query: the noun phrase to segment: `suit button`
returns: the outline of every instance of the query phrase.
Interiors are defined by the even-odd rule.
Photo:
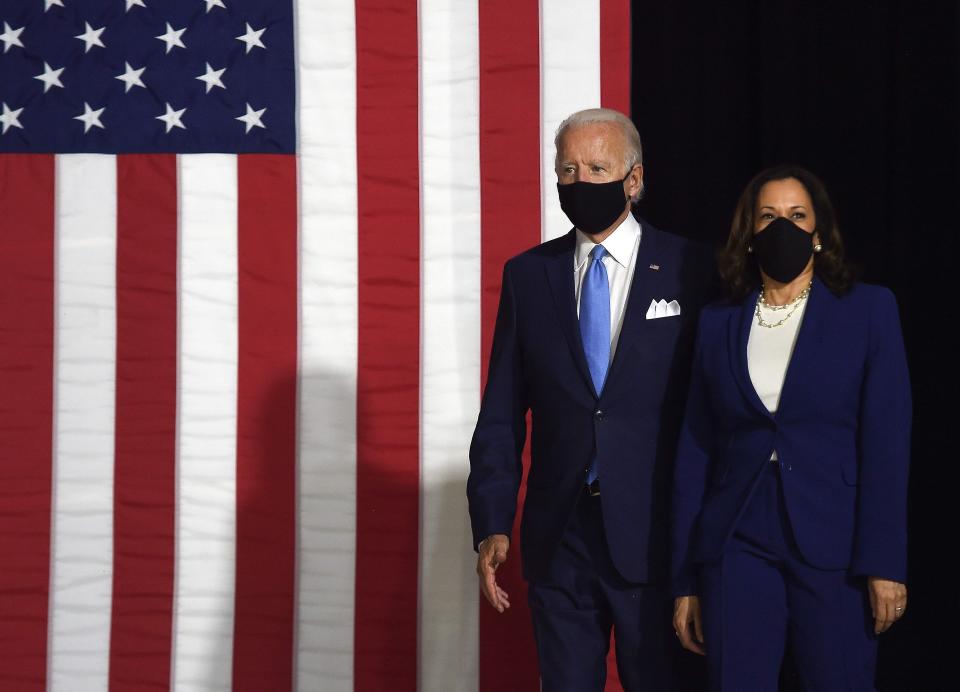
[[[603,410],[599,409],[598,409],[594,412],[594,416],[597,421],[602,421],[604,418],[605,414]]]

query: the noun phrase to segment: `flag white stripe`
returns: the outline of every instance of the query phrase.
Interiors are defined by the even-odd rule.
[[[478,628],[477,589],[465,493],[468,447],[480,397],[480,293],[479,48],[477,3],[460,0],[420,0],[420,61],[422,246],[421,477],[420,595],[419,602],[419,689],[425,692],[472,692],[478,689]]]
[[[56,250],[55,425],[52,553],[49,628],[49,689],[53,692],[100,692],[108,689],[112,585],[116,308],[116,158],[108,155],[63,155],[56,158]]]
[[[180,241],[179,318],[177,532],[176,581],[173,656],[173,689],[179,692],[231,690],[236,538],[236,461],[238,330],[237,178],[237,156],[222,154],[178,156],[179,174]]]
[[[541,154],[543,241],[565,234],[570,228],[570,223],[560,207],[557,199],[554,160],[555,149],[553,141],[556,129],[565,117],[578,110],[600,106],[600,13],[599,0],[541,0],[541,95],[542,139]]]
[[[299,400],[298,545],[296,682],[298,691],[352,692],[354,685],[353,664],[356,538],[356,451],[358,288],[358,248],[356,137],[356,48],[355,3],[351,0],[329,0],[322,3],[297,2],[300,211],[300,367]]]

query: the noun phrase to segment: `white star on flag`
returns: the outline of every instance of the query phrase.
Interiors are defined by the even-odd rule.
[[[45,6],[44,10],[45,12],[50,9],[50,7],[55,5],[57,6],[64,7],[62,0],[45,0]]]
[[[105,108],[91,109],[88,103],[84,102],[84,113],[73,118],[84,123],[84,132],[85,134],[94,126],[104,129],[106,129],[100,120],[100,115],[104,112]]]
[[[15,46],[24,47],[19,38],[25,27],[21,27],[17,29],[13,29],[5,20],[3,23],[4,31],[0,36],[0,41],[3,41],[4,45],[4,54],[8,51],[10,47]]]
[[[187,48],[186,47],[181,39],[182,34],[186,31],[186,27],[176,30],[174,30],[169,22],[166,25],[166,34],[154,37],[165,42],[166,44],[166,53],[169,53],[173,47]]]
[[[166,133],[170,132],[172,128],[177,127],[182,129],[186,129],[182,123],[181,118],[186,109],[173,110],[169,103],[166,103],[166,113],[155,118],[162,121],[166,124]]]
[[[221,0],[204,0],[207,6],[206,10],[207,14],[213,7],[220,7],[225,9],[226,7]]]
[[[257,30],[252,29],[249,23],[245,23],[246,33],[243,35],[235,37],[246,44],[246,53],[249,53],[252,48],[255,47],[265,48],[265,46],[260,39],[260,38],[265,31],[265,28]]]
[[[206,63],[206,73],[195,78],[206,83],[206,93],[209,93],[211,89],[215,86],[225,89],[227,89],[220,79],[226,68],[224,68],[217,70],[212,69],[209,63]]]
[[[2,131],[0,134],[5,134],[10,127],[23,128],[18,119],[19,114],[23,111],[23,107],[15,110],[10,110],[6,103],[2,102],[2,113],[0,113],[0,124],[2,124]]]
[[[143,0],[126,0],[126,11],[128,11],[134,6],[146,7],[146,6]]]
[[[141,78],[141,77],[145,70],[145,66],[138,69],[133,69],[129,63],[125,61],[125,71],[123,74],[115,76],[115,79],[125,82],[125,93],[129,92],[130,89],[135,86],[146,88]]]
[[[101,41],[100,36],[103,32],[105,28],[93,29],[89,23],[85,21],[85,33],[75,36],[75,38],[85,41],[85,54],[94,46],[105,47],[104,43]]]
[[[65,70],[64,66],[55,70],[50,67],[48,63],[44,62],[44,73],[33,77],[43,82],[44,84],[44,94],[53,86],[63,88],[63,85],[60,80],[60,75]]]
[[[265,127],[261,120],[261,117],[267,109],[263,108],[255,111],[251,107],[247,102],[245,115],[234,118],[246,124],[246,133],[249,133],[253,127],[265,128]]]

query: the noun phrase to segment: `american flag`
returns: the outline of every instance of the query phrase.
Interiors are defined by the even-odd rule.
[[[0,5],[0,687],[4,692],[134,690],[417,690],[494,692],[539,689],[516,545],[505,576],[515,607],[504,617],[479,603],[464,492],[469,439],[477,412],[504,259],[569,228],[556,202],[552,137],[557,124],[571,111],[599,105],[629,110],[629,1],[619,0],[1,0]]]

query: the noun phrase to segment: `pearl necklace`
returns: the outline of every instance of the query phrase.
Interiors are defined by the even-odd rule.
[[[765,298],[765,287],[762,287],[755,308],[755,315],[758,321],[758,325],[765,328],[775,328],[781,326],[792,316],[799,306],[808,296],[812,287],[812,279],[810,284],[802,290],[794,300],[789,303],[782,305],[772,305],[767,302]],[[787,314],[777,322],[772,323],[766,322],[763,318],[761,311],[761,305],[770,310],[775,311],[779,311],[788,310]]]

